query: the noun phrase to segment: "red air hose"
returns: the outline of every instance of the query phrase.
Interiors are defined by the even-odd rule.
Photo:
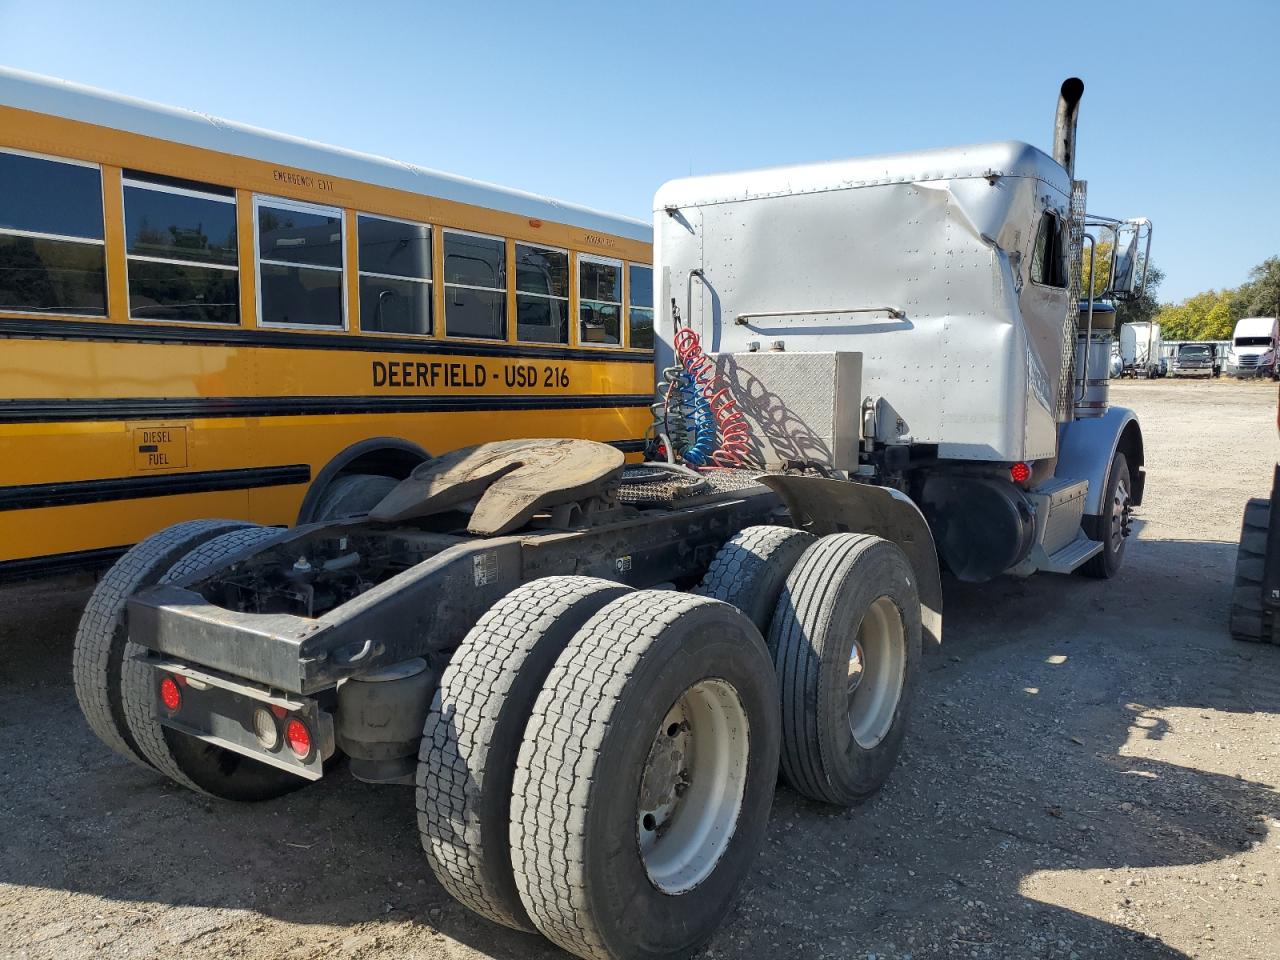
[[[706,400],[715,419],[719,436],[717,448],[711,456],[711,462],[720,467],[742,467],[747,465],[750,448],[750,432],[748,422],[738,408],[738,403],[728,385],[718,373],[714,363],[703,350],[697,333],[686,327],[675,331],[673,343],[678,360],[692,379],[697,389]]]

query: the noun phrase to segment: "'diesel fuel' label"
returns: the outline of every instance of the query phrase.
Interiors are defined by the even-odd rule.
[[[187,442],[187,426],[163,426],[161,427],[139,427],[133,429],[134,461],[136,470],[154,470],[186,467],[188,463]]]

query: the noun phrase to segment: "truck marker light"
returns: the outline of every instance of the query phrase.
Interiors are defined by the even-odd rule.
[[[182,694],[178,683],[170,676],[165,676],[160,683],[159,690],[161,700],[165,708],[172,713],[177,711],[181,707]]]
[[[253,724],[255,735],[263,749],[272,750],[279,746],[280,736],[275,718],[270,710],[259,706],[253,713]]]
[[[1030,477],[1032,472],[1030,467],[1027,463],[1021,462],[1013,464],[1010,468],[1010,475],[1012,480],[1016,483],[1025,483]]]
[[[285,730],[285,736],[291,750],[300,758],[304,759],[311,754],[312,746],[311,735],[305,724],[296,719],[290,719],[286,725]]]

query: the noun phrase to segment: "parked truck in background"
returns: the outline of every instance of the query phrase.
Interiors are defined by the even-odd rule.
[[[1122,376],[1152,378],[1157,378],[1163,375],[1164,369],[1161,363],[1161,352],[1162,340],[1160,323],[1139,321],[1122,324],[1120,330],[1120,353],[1122,361]]]
[[[1216,344],[1204,342],[1180,343],[1173,358],[1170,373],[1173,377],[1201,376],[1213,378],[1221,374],[1221,362]]]
[[[1277,345],[1280,340],[1280,320],[1275,317],[1247,317],[1237,321],[1225,359],[1225,369],[1228,376],[1237,377],[1280,376],[1277,364]]]
[[[1094,261],[1100,232],[1112,238],[1112,299],[1139,295],[1151,224],[1086,214],[1084,182],[1074,180],[1076,113],[1084,84],[1072,78],[1060,88],[1052,156],[1014,142],[672,181],[657,191],[655,286],[659,374],[647,463],[625,467],[621,451],[583,440],[504,441],[430,459],[365,515],[280,531],[220,520],[179,524],[134,547],[100,582],[81,622],[73,655],[77,698],[95,733],[120,754],[195,790],[236,801],[273,798],[329,774],[340,751],[360,780],[415,785],[420,839],[440,883],[475,912],[593,959],[689,957],[730,909],[762,843],[778,771],[803,796],[848,806],[878,790],[896,763],[925,654],[942,641],[941,567],[968,581],[1040,571],[1116,576],[1144,486],[1142,432],[1133,412],[1108,404],[1106,311],[1076,301],[1083,250]]]

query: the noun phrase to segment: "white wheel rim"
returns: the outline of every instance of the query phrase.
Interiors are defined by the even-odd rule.
[[[709,876],[729,845],[739,819],[745,787],[748,763],[749,721],[734,686],[721,679],[705,679],[688,688],[668,711],[657,730],[645,763],[638,800],[637,831],[640,855],[650,880],[661,892],[674,895],[690,891]]]
[[[1128,534],[1128,521],[1130,509],[1130,495],[1127,482],[1123,478],[1118,482],[1113,499],[1111,514],[1110,545],[1113,552],[1118,552],[1122,546],[1125,538]]]
[[[847,708],[849,728],[856,744],[864,750],[874,749],[889,732],[900,700],[905,676],[905,630],[900,611],[891,598],[884,595],[873,602],[865,615],[855,638],[848,665],[847,689]]]

